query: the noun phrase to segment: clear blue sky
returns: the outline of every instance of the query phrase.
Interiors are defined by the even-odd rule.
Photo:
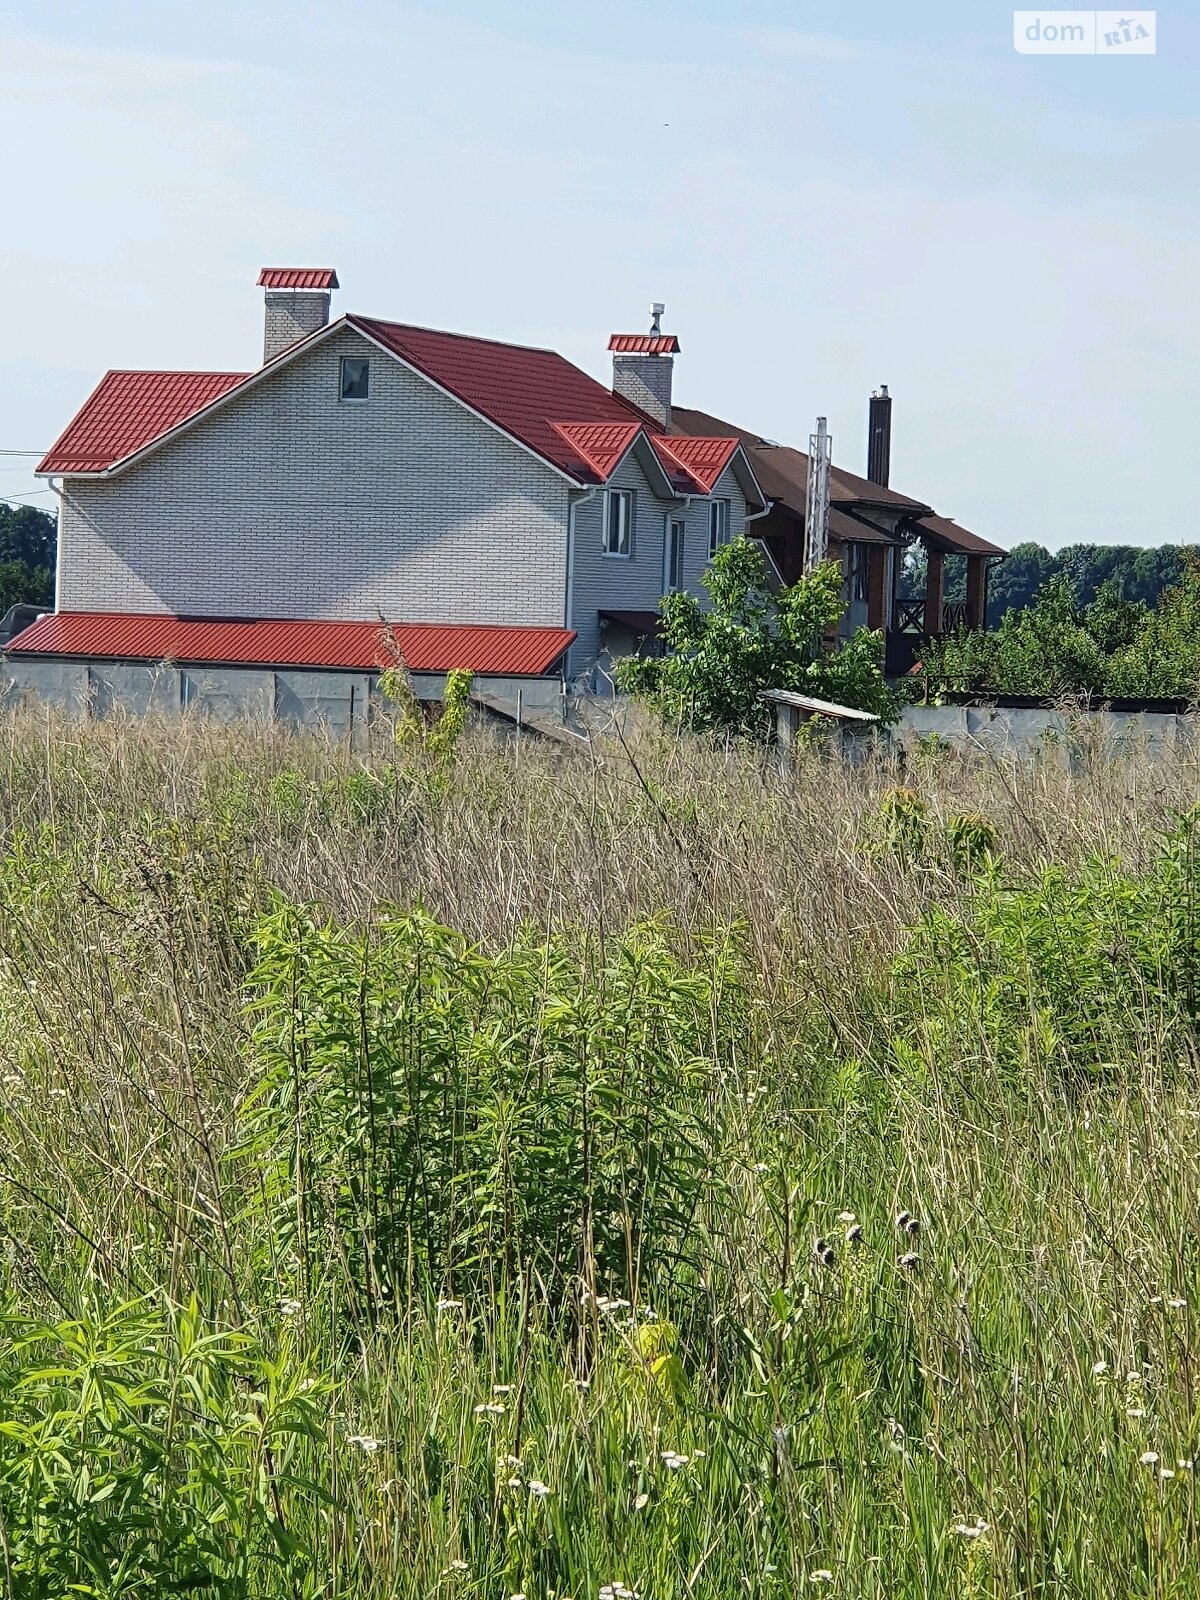
[[[259,359],[261,307],[253,281],[261,264],[334,264],[344,285],[335,307],[553,347],[605,378],[607,334],[645,325],[647,302],[662,298],[684,349],[675,369],[677,398],[802,446],[819,412],[829,417],[839,464],[863,469],[868,391],[886,381],[896,398],[892,482],[1000,543],[1200,540],[1190,484],[1200,392],[1200,4],[1158,11],[1159,55],[1125,60],[1019,56],[1012,47],[1012,8],[980,3],[797,5],[774,0],[440,1],[436,4],[252,0],[0,3],[0,135],[6,220],[0,258],[8,317],[0,355],[0,451],[45,447],[107,366],[245,369]],[[28,495],[36,488],[20,460],[0,456],[0,495]]]

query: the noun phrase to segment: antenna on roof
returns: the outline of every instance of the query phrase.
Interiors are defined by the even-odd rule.
[[[650,308],[652,319],[650,334],[655,335],[661,335],[661,319],[665,310],[665,305],[661,302],[653,302]]]

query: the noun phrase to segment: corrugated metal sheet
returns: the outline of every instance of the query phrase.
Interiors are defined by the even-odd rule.
[[[556,423],[555,427],[602,482],[606,482],[640,431],[640,424],[633,422],[609,423]]]
[[[628,354],[649,354],[658,355],[679,353],[681,348],[677,337],[673,335],[635,334],[614,334],[610,337],[608,348],[610,352]]]
[[[263,268],[257,281],[258,286],[277,289],[308,290],[336,289],[340,286],[334,269],[319,268]]]
[[[555,424],[638,423],[652,433],[661,431],[655,421],[571,364],[555,352],[352,316],[345,319],[535,452],[578,480],[579,457]]]
[[[654,441],[656,450],[662,456],[666,454],[674,458],[695,481],[705,493],[710,493],[738,447],[739,441],[736,437],[702,437],[672,436],[668,438],[659,438]]]
[[[186,665],[338,668],[371,671],[395,660],[389,641],[393,639],[406,665],[413,671],[441,672],[459,669],[499,676],[541,676],[558,660],[576,635],[566,628],[398,623],[388,627],[377,622],[323,622],[270,619],[244,621],[195,619],[141,614],[64,612],[45,617],[16,637],[7,648],[10,654],[132,661],[171,661]]]
[[[242,373],[209,373],[166,371],[112,371],[107,374],[38,466],[37,472],[64,474],[101,471],[145,446],[235,387],[249,375]]]

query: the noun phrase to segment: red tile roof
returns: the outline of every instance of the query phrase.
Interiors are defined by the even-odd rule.
[[[688,439],[666,438],[656,421],[552,351],[348,315],[332,326],[347,325],[365,334],[576,482],[604,481],[640,428],[644,430],[669,476],[682,493],[707,492],[734,453],[738,440],[731,436]],[[213,373],[109,372],[40,464],[40,473],[98,473],[114,467],[194,416],[244,382],[256,381],[262,370],[252,374]],[[282,365],[306,345],[303,340],[276,360]],[[313,341],[327,333],[324,329],[307,337]]]
[[[655,432],[654,421],[553,351],[392,323],[351,315],[344,320],[388,349],[533,451],[571,476],[578,475],[579,455],[556,428],[556,422],[640,424]]]
[[[641,424],[634,422],[615,423],[557,423],[553,425],[603,483],[607,480],[641,430]]]
[[[106,375],[36,469],[41,473],[80,473],[101,471],[143,447],[245,380],[246,373],[112,371]]]
[[[737,438],[672,436],[655,440],[655,446],[660,455],[665,454],[675,458],[706,494],[711,492],[739,446]]]
[[[612,334],[607,347],[611,352],[626,354],[649,354],[658,355],[679,353],[681,347],[677,337],[673,335],[635,334]]]
[[[435,672],[464,669],[485,675],[542,676],[561,656],[576,635],[568,628],[396,623],[387,628],[379,622],[325,622],[272,619],[252,620],[212,620],[129,613],[60,612],[43,618],[17,636],[7,648],[12,654],[151,662],[171,661],[190,665],[337,668],[372,672],[392,661],[385,634],[390,631],[409,670]]]
[[[340,286],[334,269],[316,268],[263,268],[257,281],[258,286],[277,289],[308,290],[336,289]]]

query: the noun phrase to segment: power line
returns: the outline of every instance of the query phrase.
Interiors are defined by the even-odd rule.
[[[0,449],[0,456],[9,456],[40,457],[46,454],[46,451],[28,450]]]

